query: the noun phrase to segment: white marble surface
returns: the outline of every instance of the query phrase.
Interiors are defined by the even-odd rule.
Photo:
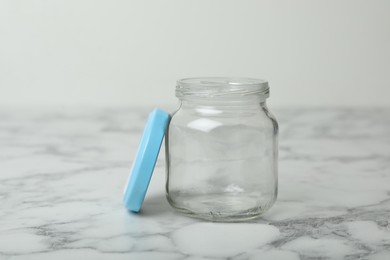
[[[142,212],[138,215],[128,213],[122,206],[122,193],[148,111],[140,108],[123,109],[71,110],[20,110],[0,109],[0,259],[227,259],[390,259],[390,109],[291,109],[273,110],[280,123],[279,195],[277,203],[263,218],[247,223],[218,224],[200,221],[179,215],[166,202],[164,192],[165,171],[163,152],[160,156]]]

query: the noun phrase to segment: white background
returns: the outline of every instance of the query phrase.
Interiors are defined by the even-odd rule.
[[[390,0],[378,1],[275,1],[185,0],[133,1],[69,0],[23,1],[0,1],[0,105],[10,106],[51,105],[116,106],[144,105],[151,106],[176,104],[174,93],[176,79],[195,76],[248,76],[268,79],[271,87],[271,106],[390,106]]]

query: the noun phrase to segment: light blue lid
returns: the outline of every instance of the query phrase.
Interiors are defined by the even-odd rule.
[[[137,152],[124,193],[124,204],[127,209],[134,212],[139,212],[145,197],[160,149],[169,121],[170,117],[168,113],[159,109],[154,109],[149,115],[148,120],[143,133]]]

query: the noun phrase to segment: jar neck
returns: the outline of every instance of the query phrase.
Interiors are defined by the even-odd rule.
[[[188,109],[203,108],[211,109],[212,108],[217,108],[222,110],[225,109],[233,110],[248,109],[258,108],[259,106],[266,107],[266,99],[258,97],[249,97],[238,99],[230,99],[222,98],[224,99],[206,98],[192,98],[194,97],[188,98],[183,97],[179,99],[180,101],[180,107]]]
[[[186,108],[200,107],[221,108],[218,110],[239,110],[245,108],[252,108],[257,107],[261,104],[265,105],[265,101],[269,96],[269,89],[268,82],[260,79],[246,78],[216,77],[207,77],[203,78],[190,78],[179,80],[176,87],[176,95],[181,102],[181,107]]]

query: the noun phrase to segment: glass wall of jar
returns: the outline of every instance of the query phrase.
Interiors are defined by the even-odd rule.
[[[244,78],[190,78],[177,81],[176,94],[180,101],[180,107],[172,116],[166,137],[167,180],[166,185],[167,197],[170,204],[181,212],[196,217],[213,221],[241,221],[258,217],[273,205],[277,196],[278,124],[266,106],[266,99],[269,95],[268,83],[263,80]]]

